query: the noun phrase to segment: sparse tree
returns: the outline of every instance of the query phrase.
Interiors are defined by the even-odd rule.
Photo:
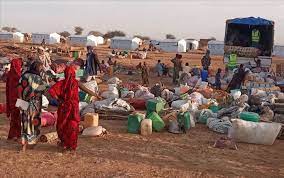
[[[74,27],[75,35],[82,35],[82,33],[84,29],[83,28],[79,26],[76,26]]]
[[[126,35],[124,32],[117,30],[113,31],[111,31],[107,32],[104,36],[104,38],[109,39],[110,39],[116,36],[123,37],[127,36]]]
[[[216,41],[216,38],[214,37],[212,37],[208,39]]]
[[[9,27],[2,27],[3,32],[4,31],[11,32],[11,28]]]
[[[13,27],[11,28],[11,32],[18,32],[19,30],[17,28]]]
[[[150,37],[146,36],[138,35],[135,35],[133,36],[141,39],[144,40],[150,40]]]
[[[60,32],[59,34],[64,37],[65,37],[65,38],[70,36],[71,34],[67,31],[62,31],[64,32]]]
[[[90,35],[99,36],[103,36],[103,33],[102,33],[98,31],[91,31],[87,34]]]
[[[174,35],[170,34],[166,34],[166,39],[176,39],[176,37]]]
[[[13,27],[3,27],[2,29],[3,31],[12,32],[18,32],[19,30],[17,28]]]

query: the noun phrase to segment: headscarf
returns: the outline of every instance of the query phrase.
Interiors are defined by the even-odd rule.
[[[15,104],[18,96],[18,90],[14,90],[17,88],[19,81],[21,77],[22,63],[22,59],[20,58],[16,58],[11,61],[11,67],[9,72],[8,73],[8,79],[6,85],[6,96],[7,110],[7,114],[10,114],[12,110],[13,109],[15,108]]]
[[[74,87],[77,83],[75,76],[76,76],[75,70],[74,66],[70,65],[72,66],[67,66],[64,72],[65,78],[63,82],[62,93],[64,93],[63,98],[64,100],[68,100],[68,98],[72,95],[73,89],[72,91],[73,85]]]
[[[24,72],[26,73],[30,73],[38,75],[40,75],[40,73],[39,69],[38,69],[40,65],[41,65],[43,64],[39,61],[36,61],[32,63],[29,68],[28,71]]]
[[[10,76],[14,77],[14,76],[18,78],[20,78],[21,74],[22,66],[23,62],[22,64],[22,59],[20,58],[16,58],[12,60],[11,63],[11,67],[9,73]]]

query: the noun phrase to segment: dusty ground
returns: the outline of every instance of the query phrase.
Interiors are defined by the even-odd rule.
[[[203,125],[197,125],[197,127],[192,129],[185,135],[176,135],[165,132],[155,133],[148,137],[127,133],[126,121],[114,121],[100,120],[100,124],[108,130],[109,134],[104,137],[93,138],[79,137],[79,146],[76,155],[63,154],[58,151],[55,144],[40,144],[33,150],[29,150],[24,154],[19,152],[19,144],[7,142],[6,138],[9,127],[9,123],[3,114],[0,117],[0,175],[10,177],[77,177],[240,177],[284,177],[284,142],[279,140],[275,141],[274,145],[268,146],[238,143],[239,150],[235,151],[227,149],[222,150],[213,148],[212,146],[214,142],[220,135],[210,131]],[[151,66],[155,64],[157,59],[161,59],[167,63],[174,54],[158,54],[150,53],[151,59],[146,59],[147,63]],[[185,60],[190,62],[190,65],[199,64],[201,54],[184,54]],[[118,60],[122,65],[133,66],[138,64],[141,60],[125,60]],[[123,80],[135,81],[139,82],[140,78],[136,75],[134,76],[120,75]],[[223,67],[221,57],[213,57],[213,67]],[[0,102],[4,102],[5,98],[5,86],[2,82],[0,85]],[[109,49],[99,47],[98,51],[100,58],[104,58]],[[153,76],[150,81],[153,84],[160,80]],[[170,78],[161,79],[169,86]],[[279,59],[274,59],[275,62],[279,62]]]

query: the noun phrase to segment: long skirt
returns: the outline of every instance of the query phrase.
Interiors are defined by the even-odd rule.
[[[29,107],[26,111],[22,111],[21,117],[22,123],[22,144],[36,144],[38,138],[40,134],[41,118],[40,119],[41,109],[41,102],[39,101],[34,100],[30,102],[30,106]]]
[[[11,113],[10,130],[9,129],[8,139],[19,138],[21,137],[21,121],[20,112],[18,108],[16,108],[12,110]]]
[[[79,111],[71,107],[71,108],[67,106],[59,106],[58,111],[58,115],[57,126],[56,126],[59,139],[60,139],[61,143],[64,147],[64,148],[69,149],[75,150],[77,147],[77,142],[79,130],[79,121],[80,123],[79,115],[77,118],[76,115],[78,115],[78,112]]]

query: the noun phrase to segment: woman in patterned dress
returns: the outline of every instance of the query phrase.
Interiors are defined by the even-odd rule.
[[[40,73],[43,69],[43,64],[37,61],[33,63],[32,63],[29,70],[23,74],[20,80],[19,87],[19,93],[21,94],[20,98],[25,101],[29,103],[28,109],[26,110],[21,110],[21,118],[22,132],[21,137],[22,135],[22,141],[23,151],[25,151],[27,147],[27,145],[35,145],[40,134],[40,130],[41,122],[40,116],[42,107],[42,94],[46,91],[47,87],[47,86],[42,79]]]

